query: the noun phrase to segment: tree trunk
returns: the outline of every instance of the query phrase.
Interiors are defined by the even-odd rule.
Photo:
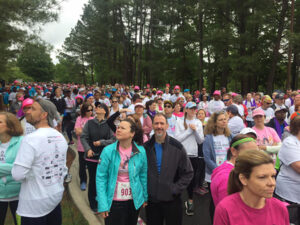
[[[266,85],[267,87],[268,92],[270,92],[270,94],[273,90],[273,86],[276,69],[277,61],[278,63],[279,54],[279,50],[282,37],[282,35],[284,28],[284,24],[288,7],[288,0],[282,0],[282,8],[280,14],[278,28],[276,41],[274,44],[273,50],[271,67],[270,72],[268,76]]]

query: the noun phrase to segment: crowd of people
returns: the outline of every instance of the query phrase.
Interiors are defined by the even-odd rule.
[[[208,206],[212,223],[216,225],[245,225],[249,224],[284,225],[290,224],[288,205],[300,205],[300,91],[278,91],[269,96],[259,92],[243,95],[222,89],[214,91],[211,95],[203,88],[192,92],[188,89],[181,90],[179,85],[172,87],[168,84],[162,89],[152,88],[148,85],[142,89],[138,86],[128,86],[120,84],[108,85],[89,85],[50,83],[27,83],[16,81],[0,88],[0,224],[4,224],[8,207],[10,208],[15,224],[20,220],[22,225],[33,224],[61,224],[62,216],[60,205],[64,190],[64,182],[70,182],[72,178],[66,165],[66,159],[71,145],[78,150],[80,188],[83,193],[87,189],[90,209],[96,214],[100,214],[105,220],[105,225],[136,225],[141,207],[145,208],[147,225],[182,225],[182,210],[184,206],[186,216],[193,216],[195,212],[194,203],[194,194],[209,194],[210,202]],[[182,194],[187,191],[187,198],[182,202]],[[74,146],[74,136],[78,142]]]

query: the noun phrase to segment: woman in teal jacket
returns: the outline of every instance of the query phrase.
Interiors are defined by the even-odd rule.
[[[116,137],[118,141],[104,148],[99,160],[99,164],[97,168],[96,179],[96,183],[98,207],[98,211],[105,220],[105,225],[136,225],[140,207],[142,206],[146,207],[148,197],[147,192],[147,160],[145,150],[143,146],[141,146],[143,142],[143,133],[142,128],[129,119],[124,119],[119,125],[116,132]]]
[[[21,124],[14,114],[6,112],[0,112],[0,224],[4,224],[7,210],[9,205],[14,221],[15,225],[17,224],[16,219],[16,211],[18,203],[18,197],[20,190],[21,184],[13,180],[11,172],[15,159],[21,143],[23,131]]]

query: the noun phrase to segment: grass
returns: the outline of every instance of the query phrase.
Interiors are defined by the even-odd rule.
[[[62,225],[88,225],[88,223],[74,204],[69,194],[67,188],[64,193],[63,198],[61,203],[62,213]],[[8,209],[6,218],[5,225],[12,225],[14,224],[13,221],[11,214],[10,209]]]

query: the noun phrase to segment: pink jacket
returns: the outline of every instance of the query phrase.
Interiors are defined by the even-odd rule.
[[[211,192],[213,199],[215,207],[216,207],[221,200],[227,196],[228,196],[227,189],[228,181],[231,170],[235,167],[232,164],[227,161],[226,160],[223,164],[218,167],[214,169],[211,178]]]

